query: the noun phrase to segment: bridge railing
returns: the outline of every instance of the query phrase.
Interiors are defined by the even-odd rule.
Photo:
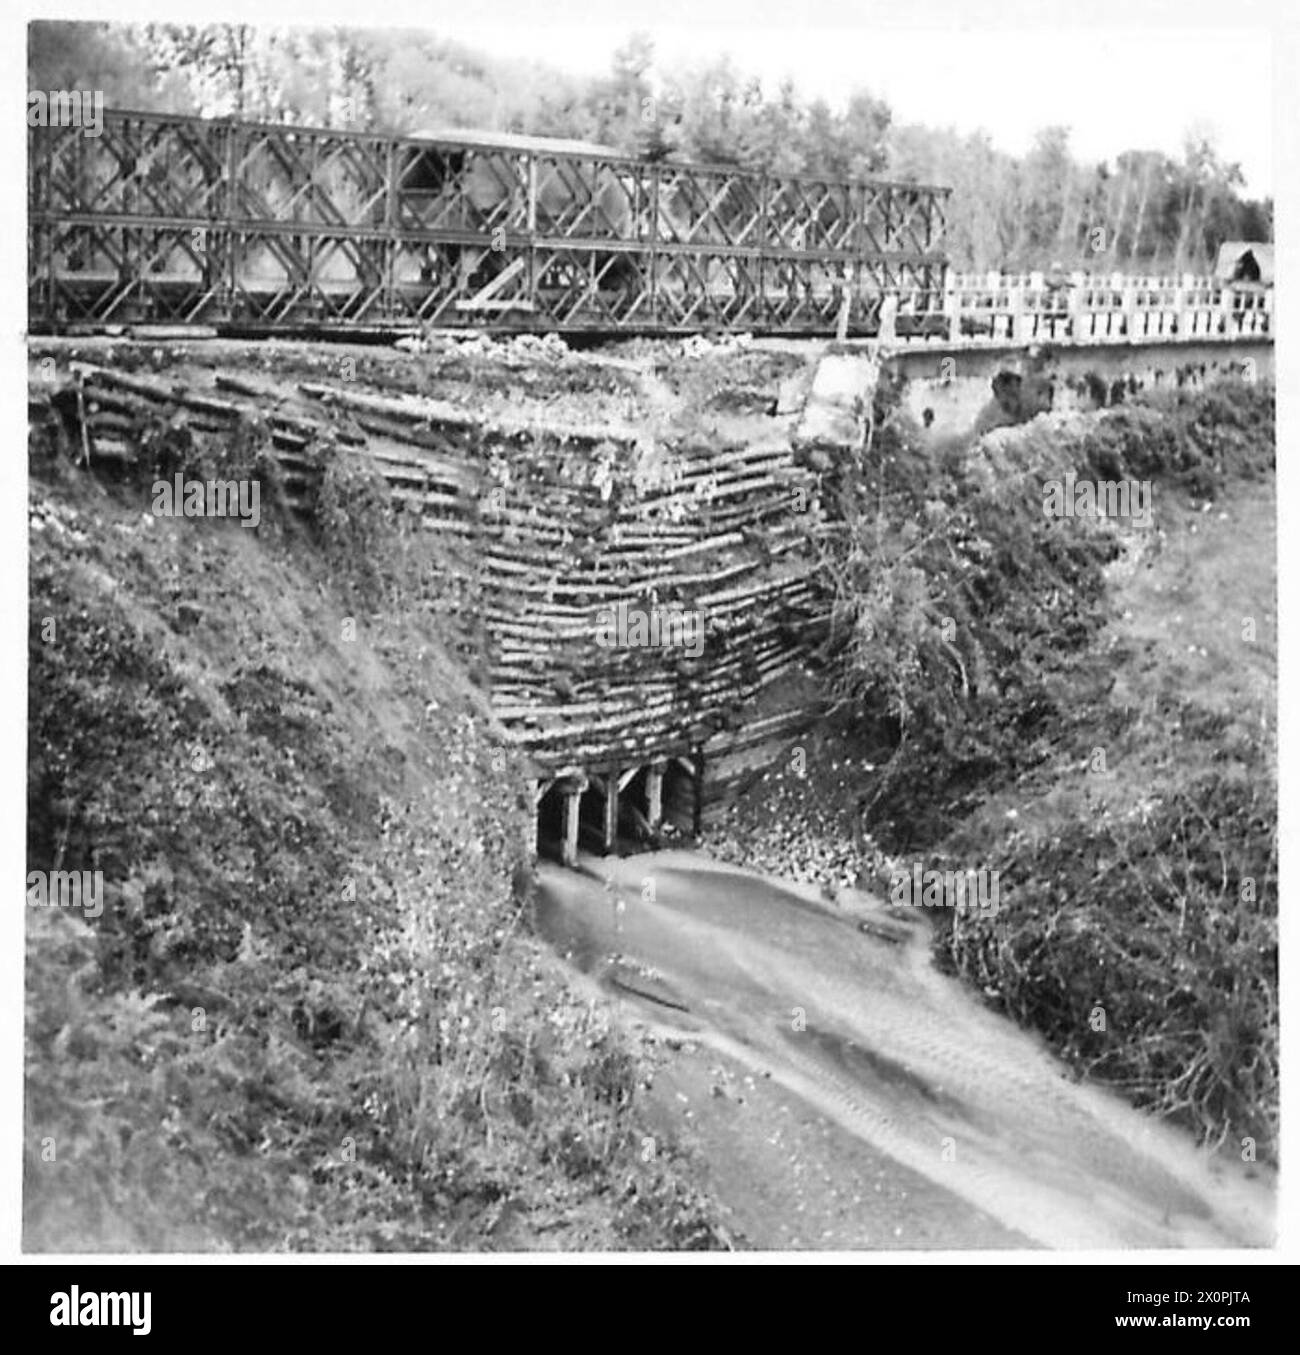
[[[1273,288],[1248,283],[1233,283],[1202,275],[1089,274],[1082,272],[1051,276],[1038,272],[1014,275],[948,273],[943,301],[949,339],[1013,343],[1052,341],[1081,344],[1269,336],[1272,332]],[[904,297],[899,314],[907,314],[910,302]]]

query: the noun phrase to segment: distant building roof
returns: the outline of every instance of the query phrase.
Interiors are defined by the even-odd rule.
[[[457,142],[487,148],[497,148],[535,153],[562,152],[605,157],[619,157],[624,154],[613,147],[583,140],[526,135],[467,128],[446,127],[420,130],[408,134],[412,139]]]
[[[1215,268],[1215,276],[1222,281],[1239,281],[1258,282],[1268,286],[1274,284],[1274,246],[1270,243],[1246,241],[1224,241],[1220,247]]]

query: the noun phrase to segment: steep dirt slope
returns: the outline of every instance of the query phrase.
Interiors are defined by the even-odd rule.
[[[28,910],[25,1245],[32,1250],[579,1248],[724,1246],[666,1139],[644,1156],[637,1051],[567,985],[556,961],[523,934],[524,779],[450,645],[433,554],[422,559],[403,592],[377,585],[371,566],[386,557],[382,511],[357,540],[267,518],[255,532],[234,522],[155,518],[140,487],[110,487],[40,456],[32,489],[28,870],[102,871],[105,907],[97,918],[54,907]]]

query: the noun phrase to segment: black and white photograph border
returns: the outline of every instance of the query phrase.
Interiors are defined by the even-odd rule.
[[[26,118],[0,133],[12,193],[4,275],[5,417],[25,423],[26,460],[3,458],[5,595],[8,719],[4,861],[24,887],[3,952],[0,1243],[6,1261],[555,1259],[1014,1264],[1295,1261],[1295,1193],[1279,1163],[1294,1123],[1277,902],[1295,828],[1277,664],[1296,649],[1278,597],[1293,557],[1297,358],[1282,312],[1298,260],[1294,232],[1300,31],[1284,4],[1047,3],[499,0],[385,7],[382,27],[343,4],[25,4],[5,18]],[[147,1313],[71,1290],[48,1322],[150,1326]]]

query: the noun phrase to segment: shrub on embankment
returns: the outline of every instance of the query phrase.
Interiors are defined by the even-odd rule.
[[[1261,744],[1186,759],[1197,767],[1191,775],[1161,778],[1138,805],[1096,796],[1085,808],[1025,834],[1011,827],[961,830],[945,844],[947,860],[975,860],[1008,882],[1002,906],[993,918],[955,913],[948,945],[954,967],[1023,1023],[1041,1032],[1077,1069],[1121,1089],[1134,1103],[1185,1122],[1211,1143],[1255,1139],[1258,1157],[1275,1156],[1278,1106],[1277,870],[1276,802],[1266,748]]]
[[[340,459],[321,486],[315,527],[153,518],[143,482],[104,487],[41,452],[31,494],[28,870],[102,870],[105,908],[96,919],[58,908],[28,909],[23,1234],[28,1250],[416,1250],[447,1247],[718,1247],[723,1239],[669,1144],[648,1155],[637,1100],[644,1071],[636,1051],[566,986],[555,960],[526,934],[525,840],[530,807],[516,801],[522,778],[446,638],[457,604],[452,563],[430,554],[430,538],[403,535],[383,486]]]
[[[1095,641],[1111,612],[1106,567],[1147,540],[1146,529],[1116,518],[1051,518],[1044,513],[1045,484],[1066,480],[1152,481],[1158,540],[1160,503],[1182,497],[1211,498],[1230,480],[1261,475],[1273,464],[1273,400],[1271,387],[1240,387],[1174,395],[1089,416],[1042,419],[930,457],[903,423],[883,411],[878,435],[859,469],[843,477],[838,507],[850,530],[827,550],[826,570],[834,596],[834,623],[826,657],[833,693],[873,722],[884,722],[893,751],[890,763],[872,787],[872,825],[898,845],[931,843],[991,789],[1040,762],[1073,725],[1092,733],[1113,678],[1109,656],[1098,652]]]
[[[1189,684],[1170,647],[1123,638],[1114,628],[1124,579],[1189,540],[1211,549],[1198,509],[1221,495],[1270,498],[1274,447],[1272,388],[1223,385],[1200,393],[1174,393],[1089,416],[1046,418],[928,457],[903,423],[880,408],[872,447],[838,484],[839,510],[852,529],[826,557],[836,614],[826,676],[841,704],[832,722],[805,746],[806,768],[775,768],[726,833],[753,865],[829,859],[828,878],[843,884],[849,848],[887,894],[890,862],[881,871],[877,847],[896,864],[1000,870],[1003,896],[996,917],[965,916],[939,934],[941,957],[1022,1022],[1043,1032],[1074,1065],[1213,1139],[1255,1137],[1261,1157],[1274,1151],[1277,1108],[1276,806],[1272,705],[1235,711],[1232,690]],[[1072,473],[1082,480],[1151,480],[1156,525],[1044,516],[1044,483]],[[1206,665],[1228,671],[1241,660],[1241,616],[1207,616],[1204,627],[1221,649]],[[1251,611],[1269,610],[1269,541],[1259,542],[1259,559],[1199,563],[1200,570],[1251,568],[1259,580]],[[1188,614],[1217,605],[1193,576],[1190,596],[1150,604]],[[828,822],[836,825],[829,855],[820,851]]]

